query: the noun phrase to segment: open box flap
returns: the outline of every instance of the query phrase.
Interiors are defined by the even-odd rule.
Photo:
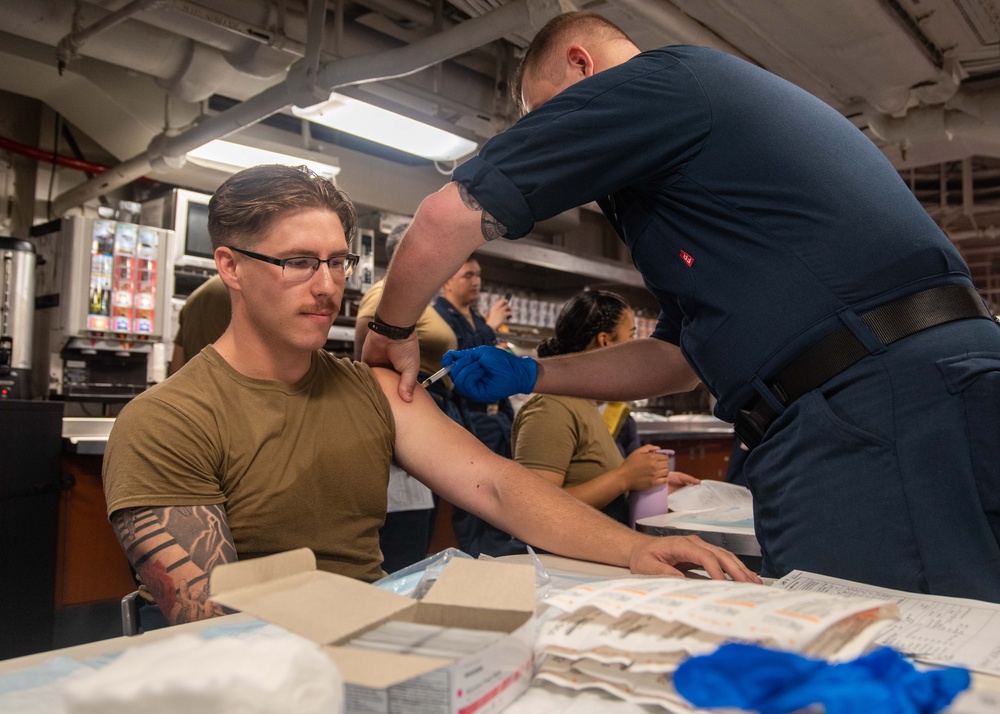
[[[300,551],[291,551],[261,558],[218,566],[213,571],[211,581],[212,600],[271,622],[321,644],[335,642],[369,625],[378,623],[416,606],[415,601],[380,589],[367,583],[330,573],[309,568]],[[234,589],[222,589],[229,584],[236,585]]]
[[[535,608],[535,571],[534,566],[503,563],[485,560],[453,559],[447,565],[421,602],[429,604],[506,611],[533,612]]]

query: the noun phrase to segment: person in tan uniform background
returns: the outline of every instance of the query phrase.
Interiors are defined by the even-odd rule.
[[[228,290],[220,278],[216,275],[209,279],[192,292],[179,312],[177,331],[174,337],[174,349],[168,368],[168,375],[174,374],[189,360],[199,353],[205,346],[214,342],[222,335],[228,326],[231,318],[231,304]]]
[[[560,487],[575,497],[623,523],[628,523],[627,493],[634,490],[643,490],[668,483],[670,490],[700,482],[697,478],[681,472],[670,472],[668,455],[656,453],[657,446],[648,444],[639,447],[623,459],[615,440],[595,401],[581,398],[537,394],[530,397],[518,412],[513,425],[512,443],[514,460]],[[554,336],[538,344],[538,357],[546,357],[598,349],[630,340],[636,335],[634,313],[625,300],[618,295],[607,291],[587,290],[570,299],[563,307],[555,325]]]
[[[217,190],[209,204],[209,229],[220,276],[231,293],[232,319],[225,333],[171,377],[136,397],[120,412],[108,440],[103,475],[109,516],[126,555],[171,624],[219,615],[222,610],[208,601],[208,576],[216,564],[306,546],[315,550],[320,568],[371,582],[383,575],[377,534],[385,516],[389,465],[392,459],[444,498],[475,513],[524,540],[569,557],[631,567],[634,572],[680,575],[679,567],[703,567],[713,577],[759,582],[733,554],[692,537],[654,538],[628,530],[515,463],[497,456],[442,413],[422,389],[407,403],[400,398],[398,373],[334,357],[322,349],[342,300],[346,278],[358,259],[347,251],[357,216],[348,196],[307,168],[259,166],[234,174]],[[370,329],[385,329],[375,317]]]

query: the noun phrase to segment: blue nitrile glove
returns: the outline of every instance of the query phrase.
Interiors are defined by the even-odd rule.
[[[780,714],[796,711],[814,704],[822,704],[827,714],[931,714],[945,708],[970,682],[969,672],[963,669],[951,668],[920,672],[897,652],[888,648],[882,648],[851,662],[835,664],[809,659],[797,654],[766,649],[755,645],[727,644],[710,655],[690,658],[681,664],[673,677],[676,690],[696,707],[733,707],[757,711],[761,714]]]
[[[479,402],[491,403],[518,393],[529,393],[533,390],[537,377],[537,363],[529,357],[517,357],[504,350],[491,346],[480,346],[471,349],[446,352],[442,359],[442,366],[453,365],[449,375],[458,390],[466,396]]]

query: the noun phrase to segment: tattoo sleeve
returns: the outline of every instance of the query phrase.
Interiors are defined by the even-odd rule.
[[[505,237],[508,233],[506,226],[496,219],[487,211],[482,206],[468,191],[464,184],[458,183],[458,192],[463,204],[471,210],[480,212],[481,216],[481,229],[483,237],[488,241],[501,237]]]
[[[126,508],[112,514],[111,521],[125,554],[142,583],[172,625],[225,614],[221,607],[209,602],[208,575],[216,565],[237,560],[237,556],[223,505]]]

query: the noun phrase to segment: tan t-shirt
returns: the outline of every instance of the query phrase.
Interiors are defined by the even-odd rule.
[[[564,488],[585,483],[621,465],[623,459],[594,401],[577,398],[538,394],[529,398],[517,413],[512,428],[513,459],[527,468],[549,471],[565,475]]]
[[[104,457],[103,478],[109,515],[120,508],[223,504],[239,558],[249,558],[306,546],[315,551],[320,568],[370,582],[382,576],[378,533],[386,513],[386,494],[395,435],[391,408],[374,376],[365,364],[335,358],[323,351],[314,352],[309,372],[295,385],[249,378],[233,369],[210,345],[175,375],[138,396],[123,409],[112,430]]]
[[[420,352],[420,371],[431,374],[441,369],[441,360],[446,351],[457,349],[457,340],[454,333],[448,325],[433,308],[427,306],[416,323],[416,331]],[[357,308],[357,317],[364,319],[373,318],[384,287],[384,279],[375,283],[363,296]]]
[[[174,344],[183,348],[185,360],[189,360],[199,353],[206,345],[214,343],[227,329],[231,319],[231,304],[228,290],[219,276],[215,275],[200,286],[191,294],[179,312],[177,332],[174,337]]]

